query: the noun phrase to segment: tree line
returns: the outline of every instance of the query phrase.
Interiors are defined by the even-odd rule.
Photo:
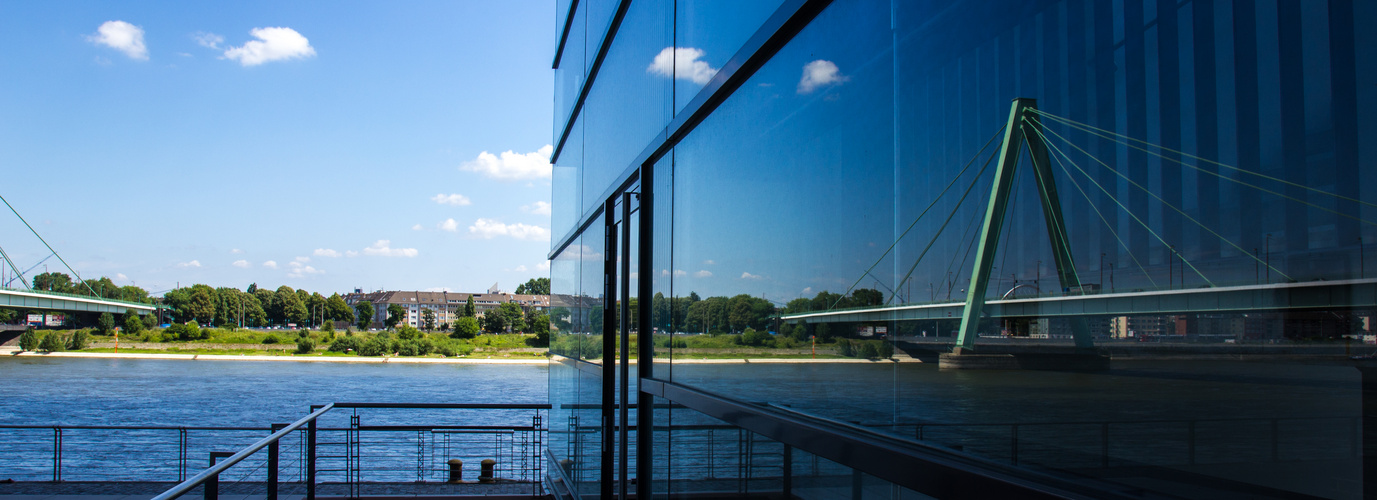
[[[652,325],[662,332],[738,333],[748,330],[775,331],[775,318],[780,315],[883,305],[884,295],[875,289],[856,289],[849,296],[823,291],[812,298],[797,298],[780,307],[765,299],[744,294],[701,298],[696,292],[680,297],[667,297],[658,292],[651,298]],[[562,331],[601,332],[603,327],[603,312],[601,307],[581,308],[560,307],[552,310],[551,315],[554,326]],[[638,321],[639,300],[634,297],[628,302],[632,325]]]

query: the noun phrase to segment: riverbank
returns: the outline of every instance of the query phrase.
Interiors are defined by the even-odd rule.
[[[542,365],[549,362],[544,358],[460,357],[439,358],[423,357],[375,357],[353,356],[324,356],[201,354],[135,353],[89,352],[30,352],[11,349],[0,349],[0,356],[46,358],[101,358],[124,359],[157,359],[203,361],[286,361],[309,362],[356,363],[448,364],[511,364]]]

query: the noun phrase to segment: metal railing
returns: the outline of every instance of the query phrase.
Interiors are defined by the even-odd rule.
[[[547,404],[429,404],[335,403],[310,406],[310,414],[292,423],[260,427],[197,426],[72,426],[0,425],[0,468],[10,480],[44,482],[85,481],[119,483],[179,482],[155,498],[177,498],[200,487],[208,498],[215,498],[221,485],[234,485],[237,491],[267,492],[267,498],[276,498],[280,486],[314,499],[318,485],[327,485],[335,491],[357,497],[368,484],[446,483],[458,459],[470,473],[463,479],[479,479],[479,465],[489,458],[494,461],[485,472],[491,482],[507,484],[503,491],[519,491],[529,484],[532,496],[542,494]],[[336,419],[342,410],[352,410]]]

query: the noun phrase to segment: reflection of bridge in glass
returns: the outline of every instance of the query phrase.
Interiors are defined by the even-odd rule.
[[[1087,316],[1092,315],[1116,316],[1267,311],[1323,310],[1377,308],[1377,279],[1357,279],[1353,280],[1235,286],[1206,288],[1018,298],[985,301],[981,317]],[[967,301],[884,306],[782,315],[783,321],[815,323],[960,319],[967,306]]]
[[[984,318],[1067,317],[1076,348],[1086,353],[1094,346],[1087,317],[1206,313],[1275,312],[1305,310],[1337,311],[1377,308],[1377,280],[1369,280],[1359,272],[1357,279],[1323,280],[1335,276],[1309,276],[1303,283],[1272,264],[1270,247],[1265,257],[1255,250],[1251,252],[1193,216],[1182,206],[1174,205],[1148,187],[1146,181],[1126,175],[1055,130],[1044,127],[1044,119],[1058,127],[1146,154],[1249,189],[1274,195],[1286,201],[1376,227],[1377,223],[1362,219],[1356,205],[1377,205],[1178,151],[1040,111],[1034,99],[1014,99],[1006,125],[993,136],[846,292],[845,296],[876,269],[981,157],[988,157],[908,270],[892,287],[885,305],[849,310],[833,310],[785,315],[782,320],[809,323],[961,319],[953,355],[967,354],[973,348]],[[1009,211],[1020,157],[1026,147],[1061,296],[1014,298],[1014,292],[1027,284],[1017,284],[998,300],[989,300],[987,294]],[[1098,294],[1099,285],[1086,285],[1079,276],[1072,247],[1073,235],[1068,233],[1062,206],[1066,200],[1058,193],[1055,167],[1059,167],[1065,178],[1090,208],[1151,285],[1150,289],[1123,293]],[[995,168],[982,218],[973,217],[959,244],[974,256],[963,301],[891,306],[943,232],[992,164]],[[1254,265],[1255,273],[1265,267],[1268,285],[1220,286],[1220,276],[1212,279],[1147,221],[1154,217],[1141,207],[1135,211],[1120,201],[1120,189],[1155,199],[1163,214],[1172,214],[1189,222]],[[1150,258],[1134,253],[1137,246],[1140,254],[1160,249],[1168,262],[1168,286],[1162,289],[1144,264]],[[1105,214],[1091,198],[1092,186],[1122,212]],[[1123,234],[1108,220],[1126,214],[1134,233]],[[1186,268],[1204,283],[1204,288],[1185,288]],[[1100,181],[1071,156],[1071,152],[1079,153],[1087,167],[1098,165]],[[1334,208],[1305,199],[1316,194],[1334,200]],[[1173,264],[1180,260],[1181,288],[1175,288]],[[1281,183],[1280,191],[1262,187],[1259,182]],[[1218,174],[1218,170],[1230,170],[1245,179]],[[1161,246],[1150,249],[1143,244],[1149,237]],[[1271,285],[1273,273],[1287,282]],[[1101,180],[1127,184],[1107,187]],[[1002,134],[998,147],[986,153]],[[1126,244],[1126,237],[1140,244]],[[979,231],[970,231],[981,221]]]

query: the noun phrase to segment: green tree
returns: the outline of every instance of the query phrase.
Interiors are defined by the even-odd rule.
[[[535,334],[534,346],[539,347],[549,346],[550,326],[550,319],[546,314],[533,310],[526,315],[527,332]]]
[[[327,318],[327,307],[326,309],[327,299],[319,293],[313,293],[309,296],[309,300],[306,304],[310,310],[309,315],[309,321],[311,325],[316,326]]]
[[[518,286],[515,293],[517,294],[546,295],[550,295],[550,279],[546,277],[534,278],[523,284]]]
[[[0,323],[8,323],[14,320],[18,316],[18,312],[10,309],[0,308]]]
[[[21,350],[26,351],[38,351],[41,341],[41,337],[32,327],[28,327],[21,335],[19,339]]]
[[[423,337],[422,333],[417,329],[408,325],[402,325],[397,330],[397,338],[400,340],[413,340]]]
[[[215,318],[216,312],[214,301],[212,296],[215,291],[208,286],[199,284],[193,286],[190,298],[186,306],[189,318],[203,324],[212,324]]]
[[[334,319],[327,319],[322,325],[321,332],[328,334],[332,334],[335,332],[334,323]]]
[[[35,275],[32,280],[32,290],[49,291],[61,293],[75,293],[75,286],[67,274],[58,272],[51,272]]]
[[[498,310],[490,310],[483,315],[481,319],[483,330],[489,333],[504,333],[508,325],[506,321],[506,317]]]
[[[476,318],[476,309],[472,295],[467,297],[467,299],[463,310],[462,317]]]
[[[251,295],[255,294],[258,289],[256,282],[255,282],[251,283],[247,288],[245,292]]]
[[[472,317],[461,317],[455,321],[453,337],[463,339],[470,339],[475,338],[480,331],[480,326],[478,320]]]
[[[852,291],[851,307],[870,307],[882,305],[884,302],[884,296],[882,292],[874,289],[867,289],[863,288]]]
[[[397,304],[389,304],[387,308],[387,313],[386,325],[389,330],[394,328],[405,319],[406,310]]]
[[[137,313],[137,312],[132,309],[127,309],[123,318],[123,325],[126,335],[135,335],[141,332],[144,328],[143,322]]]
[[[815,337],[817,342],[825,343],[832,339],[831,328],[829,323],[819,323],[813,328]]]
[[[38,346],[38,350],[50,352],[55,352],[62,351],[65,344],[61,334],[57,332],[51,332],[45,335],[44,335]]]
[[[435,328],[436,316],[433,310],[428,308],[423,308],[420,313],[422,321],[423,327],[426,331],[433,331]]]
[[[119,288],[119,299],[129,301],[145,303],[151,303],[151,300],[147,291],[137,286],[131,285],[127,285]]]
[[[505,327],[509,328],[514,332],[524,332],[526,328],[525,314],[519,304],[512,302],[506,302],[501,304],[496,312],[500,312]],[[494,314],[489,312],[488,315]]]
[[[66,346],[68,350],[81,350],[87,348],[89,344],[89,340],[87,331],[83,329],[74,331],[68,340]],[[111,321],[113,325],[113,319]]]
[[[354,307],[356,324],[360,330],[366,330],[373,320],[374,312],[374,307],[370,300],[357,302]]]
[[[108,312],[104,312],[98,317],[97,326],[98,332],[102,335],[110,335],[114,332],[115,326],[115,321],[112,314]]]
[[[326,301],[326,318],[336,321],[354,322],[355,318],[355,311],[349,307],[343,298],[337,293],[330,296]]]

